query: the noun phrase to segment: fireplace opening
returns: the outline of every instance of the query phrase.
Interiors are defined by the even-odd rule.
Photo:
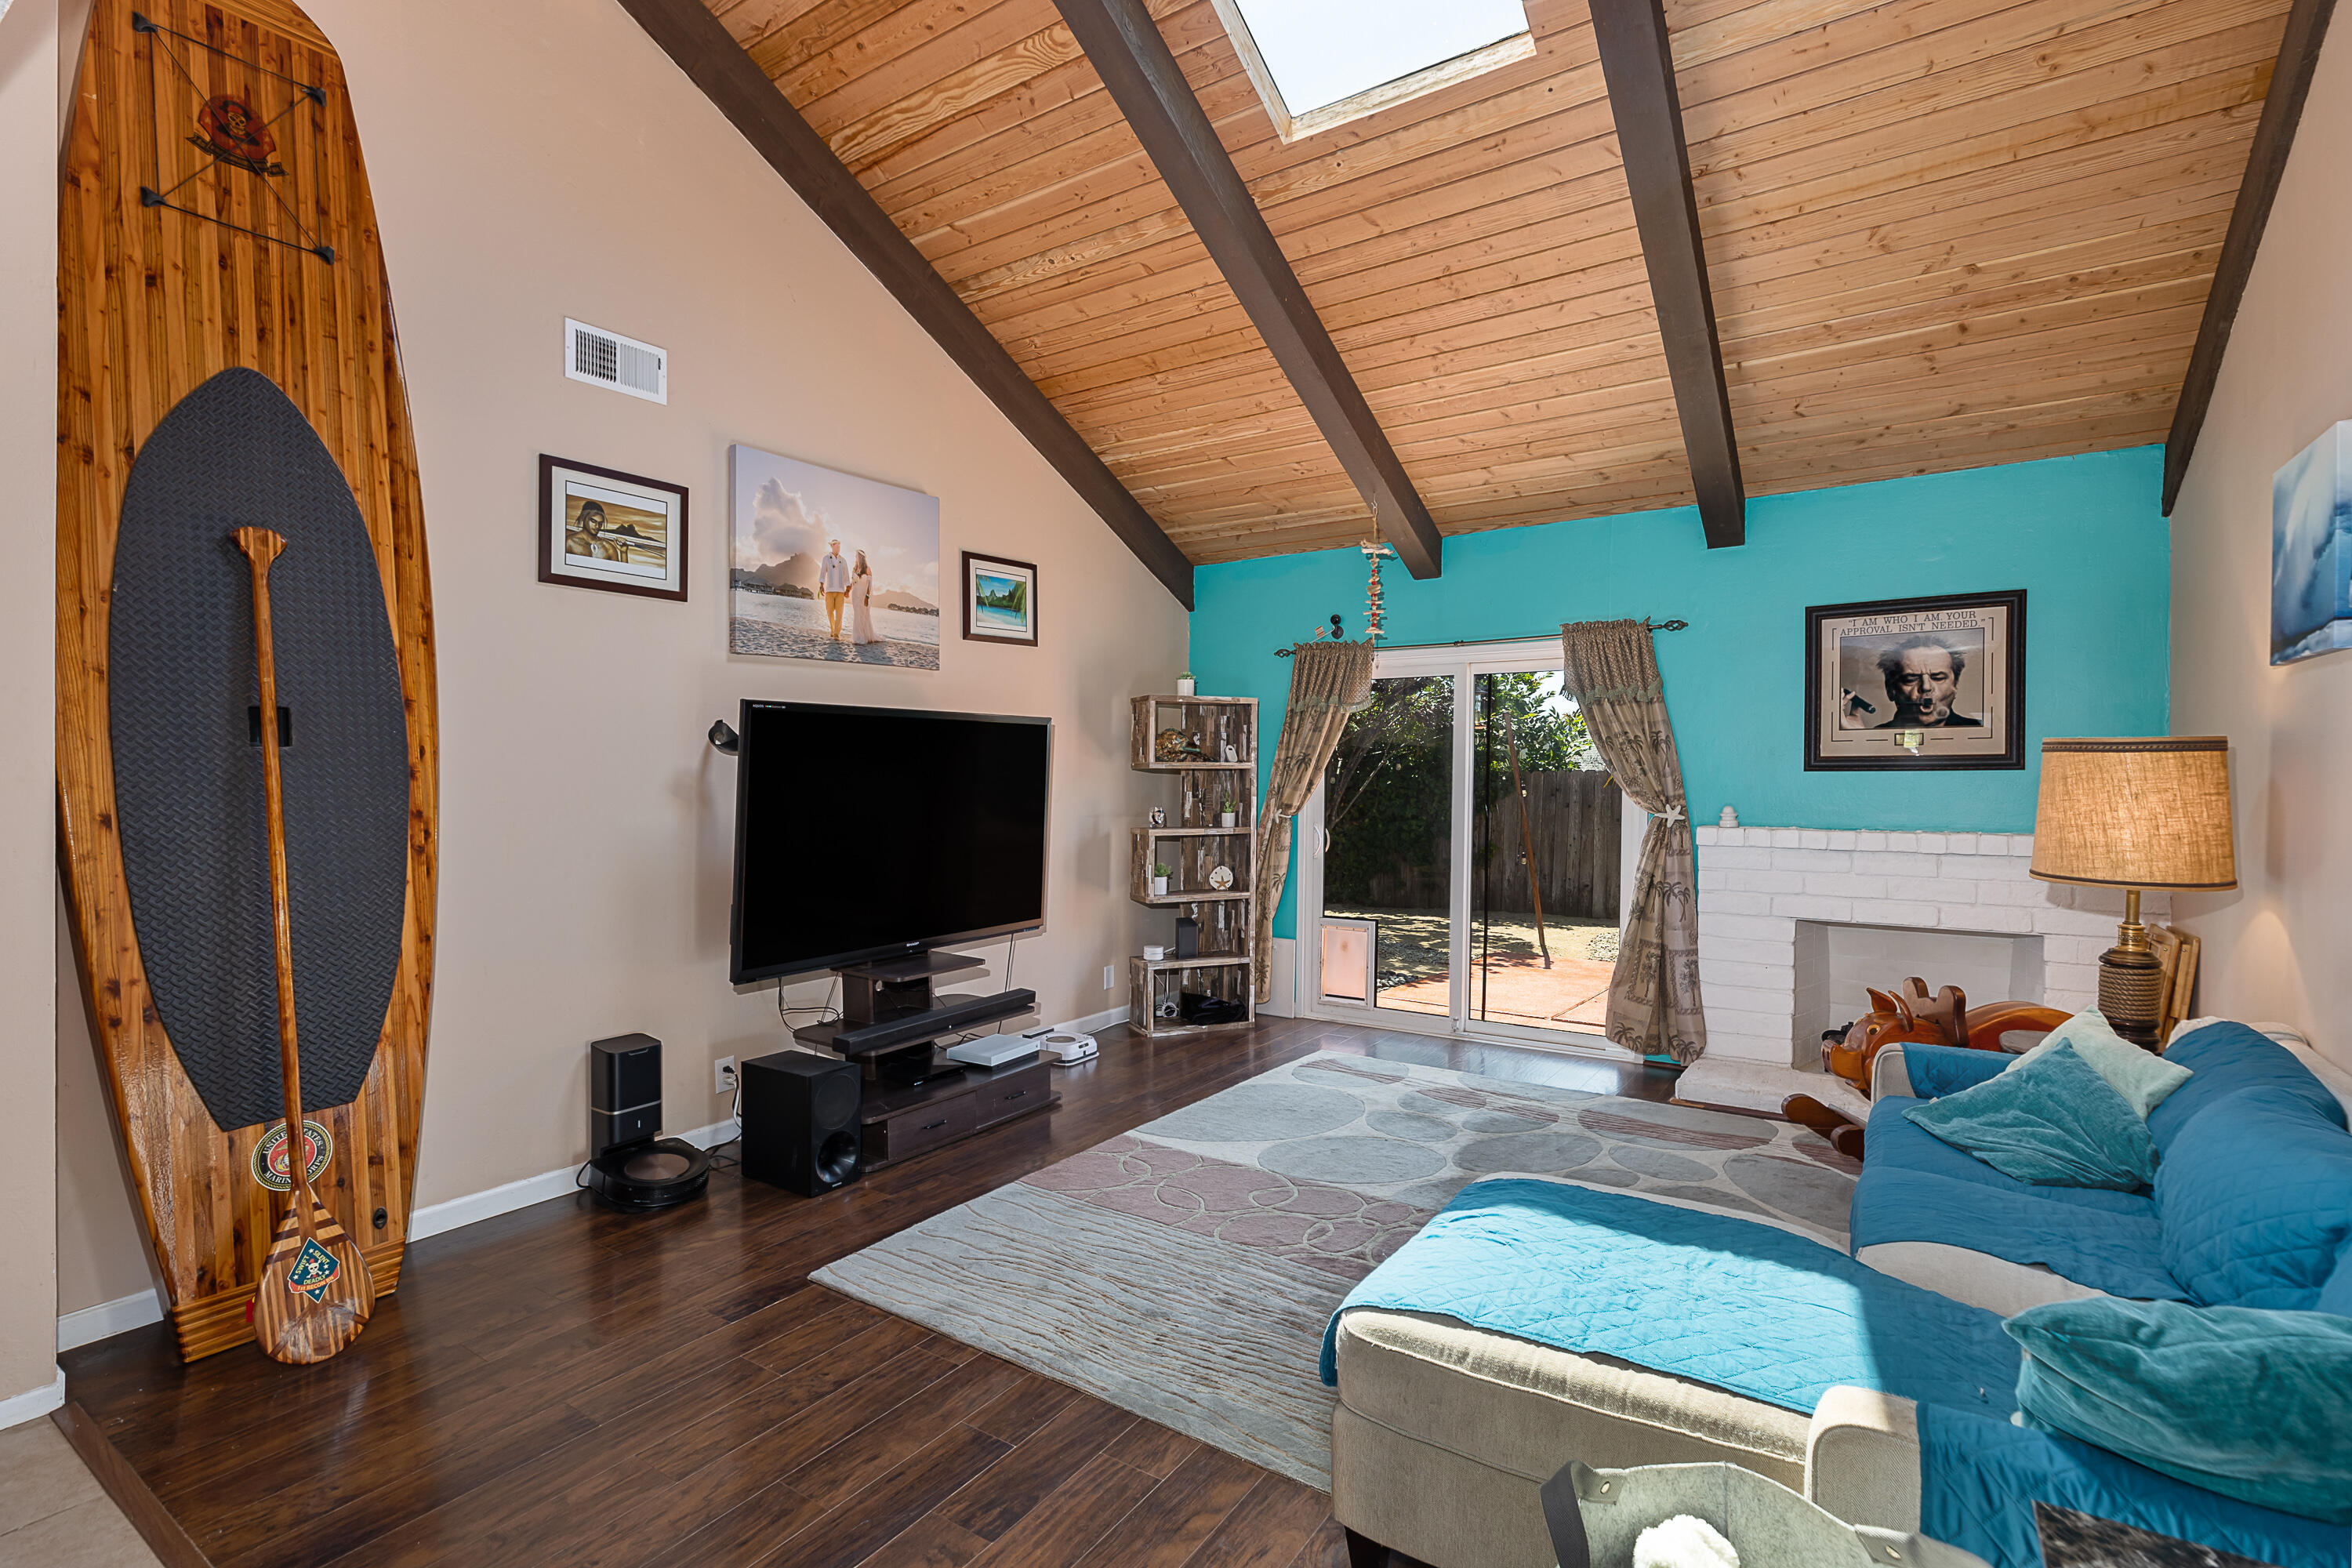
[[[1843,1027],[1870,1010],[1866,988],[1894,991],[1910,975],[1923,979],[1931,994],[1946,984],[1959,986],[1971,1005],[2004,1000],[2044,1001],[2045,989],[2043,940],[2042,936],[1801,921],[1795,922],[1795,1017],[1801,1065],[1812,1058],[1811,1046],[1827,1029]]]

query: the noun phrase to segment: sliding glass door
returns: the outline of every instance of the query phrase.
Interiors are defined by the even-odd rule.
[[[1587,740],[1581,716],[1561,691],[1557,647],[1536,643],[1490,648],[1386,650],[1378,658],[1372,703],[1352,719],[1300,824],[1300,980],[1310,1012],[1427,1032],[1462,1033],[1566,1046],[1593,1043],[1601,1025],[1619,931],[1622,798]]]
[[[1465,1011],[1467,1020],[1550,1032],[1600,1030],[1616,952],[1618,868],[1622,795],[1590,746],[1581,715],[1563,694],[1557,668],[1482,672],[1473,677],[1475,736],[1472,773],[1471,887],[1472,963]]]
[[[1377,677],[1370,707],[1352,716],[1323,781],[1323,914],[1335,942],[1334,966],[1344,963],[1349,989],[1337,994],[1347,1001],[1440,1019],[1452,1017],[1454,936],[1453,853],[1455,679],[1449,674]],[[1369,983],[1356,966],[1359,951],[1369,963]]]

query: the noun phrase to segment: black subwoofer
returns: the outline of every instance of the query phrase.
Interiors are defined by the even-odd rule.
[[[854,1181],[862,1170],[861,1073],[857,1064],[801,1051],[785,1051],[741,1063],[741,1165],[746,1175],[803,1195],[816,1195]]]

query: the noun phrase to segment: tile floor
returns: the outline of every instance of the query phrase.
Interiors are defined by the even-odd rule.
[[[160,1568],[159,1562],[53,1423],[44,1416],[0,1432],[0,1568]]]

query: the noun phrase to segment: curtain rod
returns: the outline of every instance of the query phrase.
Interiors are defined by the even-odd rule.
[[[1443,647],[1465,647],[1547,640],[1559,637],[1559,630],[1555,629],[1530,636],[1446,640],[1412,643],[1381,641],[1375,649],[1399,649]],[[1678,631],[1688,628],[1689,623],[1679,618],[1656,623],[1643,619],[1643,626],[1653,633]],[[1286,647],[1276,650],[1276,657],[1291,657],[1295,649]],[[1333,640],[1337,640],[1340,617],[1335,615],[1330,618],[1334,628]]]

